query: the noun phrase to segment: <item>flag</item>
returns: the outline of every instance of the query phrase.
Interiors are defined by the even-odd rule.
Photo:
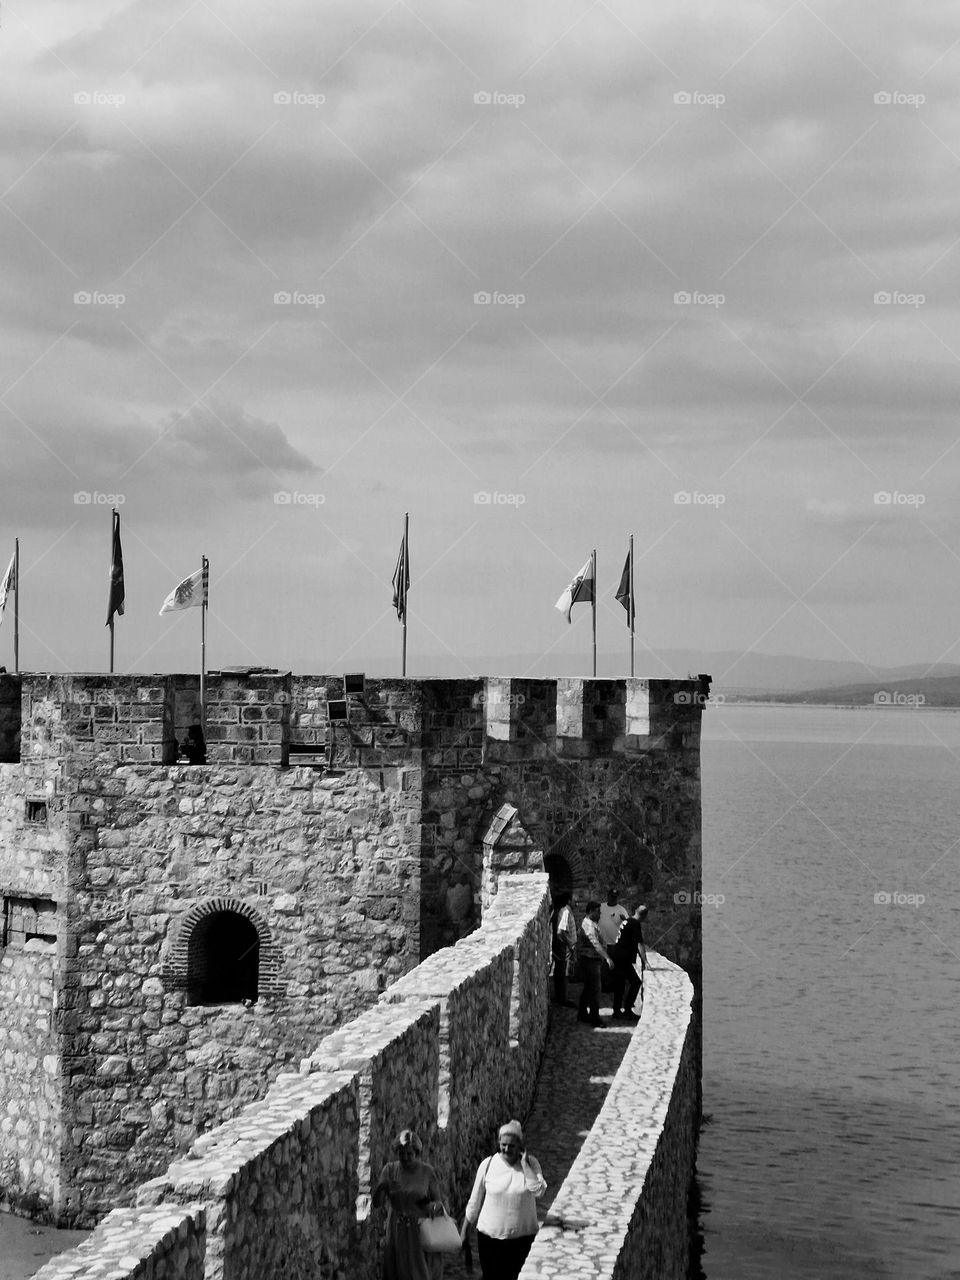
[[[207,562],[204,560],[204,566],[179,583],[167,597],[160,611],[161,616],[165,613],[206,605],[208,595],[208,575]]]
[[[113,529],[108,607],[106,625],[110,627],[114,614],[123,615],[125,595],[124,578],[120,532],[120,514],[114,510],[113,515]]]
[[[621,603],[627,613],[627,626],[631,628],[635,620],[635,602],[633,598],[631,580],[631,556],[628,552],[615,598]]]
[[[0,583],[0,622],[2,622],[2,618],[6,603],[7,597],[10,591],[15,591],[18,587],[16,569],[16,551],[15,551],[3,579]]]
[[[405,531],[401,544],[396,566],[392,580],[393,592],[392,602],[400,621],[405,623],[407,607],[407,594],[410,584],[409,561],[407,536]]]
[[[558,610],[567,614],[568,623],[572,622],[571,613],[573,604],[580,602],[590,602],[594,600],[594,582],[593,557],[591,556],[573,580],[561,595],[555,606]]]

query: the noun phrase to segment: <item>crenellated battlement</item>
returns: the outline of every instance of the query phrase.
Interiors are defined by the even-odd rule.
[[[208,673],[205,682],[203,763],[188,731],[201,720],[199,675],[0,674],[0,1000],[5,1010],[7,1069],[0,1077],[0,1202],[38,1205],[58,1221],[91,1221],[128,1197],[132,1178],[164,1168],[172,1153],[265,1092],[270,1081],[342,1021],[358,1015],[421,961],[469,934],[481,922],[505,874],[546,871],[552,893],[574,892],[580,907],[617,885],[627,903],[646,902],[652,924],[649,940],[699,983],[701,967],[699,726],[709,680],[480,678],[450,679],[353,678],[247,668]],[[508,1039],[523,1038],[511,1019]]]
[[[710,680],[618,679],[614,680],[485,678],[463,679],[367,679],[362,692],[345,696],[342,677],[257,670],[212,672],[206,677],[204,727],[208,764],[269,765],[316,763],[321,756],[330,767],[396,768],[413,763],[411,752],[421,752],[427,766],[474,766],[482,762],[516,762],[551,757],[580,758],[699,747],[699,721]],[[55,675],[32,673],[0,676],[0,762],[34,762],[75,752],[109,756],[124,764],[174,764],[189,727],[200,721],[200,684],[198,675]],[[347,706],[345,719],[331,719],[331,703]]]

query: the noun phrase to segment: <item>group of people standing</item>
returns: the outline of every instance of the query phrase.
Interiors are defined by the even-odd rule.
[[[608,970],[613,1003],[612,1018],[636,1022],[639,1016],[632,1009],[642,988],[642,975],[647,963],[642,927],[648,913],[645,905],[637,905],[631,912],[619,902],[618,890],[611,889],[605,904],[593,899],[588,901],[583,919],[578,929],[573,909],[572,894],[564,892],[554,898],[553,957],[554,1003],[571,1008],[574,1003],[567,998],[567,984],[573,970],[577,967],[583,983],[578,1008],[578,1021],[594,1026],[604,1025],[599,1013],[604,971]],[[639,957],[640,975],[635,966]]]
[[[517,1280],[538,1229],[536,1201],[547,1189],[539,1162],[525,1150],[522,1127],[513,1119],[499,1128],[497,1152],[480,1164],[459,1234],[461,1245],[474,1229],[483,1280]],[[435,1170],[421,1159],[422,1145],[413,1130],[403,1130],[396,1139],[397,1159],[385,1165],[373,1194],[373,1205],[389,1203],[383,1280],[442,1280],[444,1254],[425,1249],[421,1237],[420,1222],[445,1214],[441,1191]]]

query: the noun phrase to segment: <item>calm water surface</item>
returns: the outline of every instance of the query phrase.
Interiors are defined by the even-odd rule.
[[[709,1280],[823,1280],[866,1277],[924,1280],[960,1279],[960,1050],[958,1046],[960,971],[960,713],[723,705],[704,712],[704,892],[719,899],[704,909],[704,1111],[713,1118],[702,1136],[699,1166],[704,1197],[705,1272]]]

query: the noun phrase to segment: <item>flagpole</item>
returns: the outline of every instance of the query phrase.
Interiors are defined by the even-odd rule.
[[[201,610],[201,656],[200,679],[200,721],[202,730],[205,730],[205,666],[206,644],[206,619],[208,604],[208,590],[209,562],[206,557],[202,555],[202,584],[203,596]]]
[[[403,544],[403,562],[401,572],[401,585],[403,592],[404,607],[402,625],[402,676],[406,677],[407,637],[407,605],[406,580],[408,569],[408,547],[409,525],[409,512],[405,513]]]
[[[597,580],[597,570],[596,551],[595,548],[592,552],[593,581],[592,602],[592,639],[593,661],[593,677],[596,678],[597,674],[596,618]]]
[[[14,599],[14,665],[15,673],[19,673],[19,592],[20,572],[19,549],[19,538],[15,538],[15,558],[14,579],[15,586]]]
[[[115,646],[115,633],[114,629],[115,615],[111,607],[109,622],[109,673],[114,674]],[[113,508],[111,523],[111,556],[110,561],[111,583],[110,589],[111,595],[110,603],[112,606],[113,580],[114,553],[118,513]]]
[[[634,537],[632,532],[629,537],[629,599],[630,611],[629,615],[630,629],[630,674],[632,678],[635,673],[635,608],[634,585]]]

